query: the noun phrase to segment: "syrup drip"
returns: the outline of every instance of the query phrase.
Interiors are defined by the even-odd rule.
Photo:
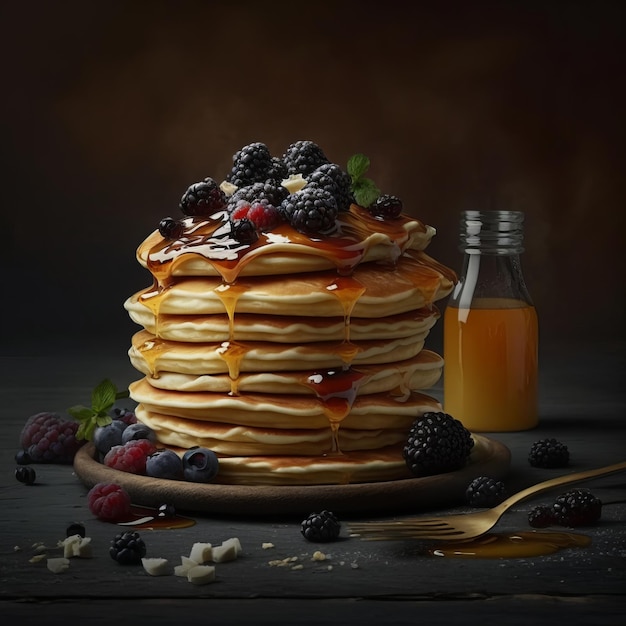
[[[238,380],[240,372],[240,365],[248,350],[244,345],[234,341],[234,326],[236,306],[239,298],[246,290],[246,286],[238,283],[223,283],[213,290],[223,303],[227,313],[229,322],[229,341],[223,343],[217,351],[227,364],[231,383],[230,395],[238,395]]]
[[[549,555],[566,548],[582,548],[590,545],[592,540],[589,536],[572,533],[536,531],[526,531],[517,533],[490,533],[476,539],[465,542],[451,542],[428,551],[433,555],[439,557],[458,558],[519,558]]]
[[[341,455],[338,439],[339,428],[341,423],[349,413],[357,396],[359,386],[367,379],[366,375],[352,368],[344,368],[313,373],[302,382],[312,389],[323,404],[324,414],[328,418],[331,430],[332,439],[330,455]]]
[[[147,364],[150,371],[151,376],[156,379],[159,378],[158,359],[166,350],[165,344],[160,339],[154,338],[156,339],[144,342],[138,349],[141,353]]]
[[[131,509],[131,517],[123,523],[119,525],[135,530],[170,530],[186,528],[196,525],[195,520],[176,514],[172,516],[161,516],[155,509],[132,504]]]

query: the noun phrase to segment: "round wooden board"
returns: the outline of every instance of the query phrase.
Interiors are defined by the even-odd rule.
[[[278,486],[204,484],[160,479],[123,472],[107,467],[96,460],[94,444],[86,444],[76,454],[74,468],[77,475],[88,488],[100,482],[118,483],[128,492],[134,504],[150,507],[157,507],[165,503],[171,504],[180,512],[185,512],[262,516],[281,514],[307,514],[316,510],[328,509],[338,514],[358,513],[385,514],[412,512],[462,504],[466,487],[473,478],[483,475],[501,479],[508,473],[510,465],[510,451],[504,444],[484,436],[474,435],[475,444],[468,463],[462,470],[433,476],[381,482],[360,483],[341,485]]]

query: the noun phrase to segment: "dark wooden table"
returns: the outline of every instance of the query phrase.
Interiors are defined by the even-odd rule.
[[[0,411],[1,512],[0,611],[5,624],[33,618],[35,623],[119,623],[193,621],[215,624],[417,623],[474,624],[479,619],[506,619],[507,625],[537,623],[621,624],[626,614],[626,472],[584,484],[606,503],[599,525],[577,530],[593,538],[590,546],[538,557],[510,559],[452,559],[429,556],[422,545],[411,541],[365,542],[342,532],[342,540],[331,544],[306,543],[299,532],[301,518],[263,516],[256,518],[194,515],[195,525],[185,529],[142,531],[150,556],[167,558],[176,565],[196,541],[216,543],[238,536],[244,550],[239,560],[218,565],[216,583],[197,587],[176,576],[150,577],[139,567],[121,567],[108,556],[108,545],[120,527],[94,519],[87,506],[86,489],[69,466],[36,465],[38,483],[29,487],[14,480],[15,455],[20,430],[28,415],[45,410],[64,412],[70,405],[89,402],[91,388],[104,377],[111,377],[121,387],[137,377],[122,352],[107,356],[79,353],[72,355],[0,356],[2,388]],[[513,464],[506,480],[509,493],[560,473],[588,469],[626,460],[626,394],[624,390],[625,345],[541,348],[541,424],[530,432],[487,434],[509,446]],[[94,558],[72,560],[68,572],[53,575],[43,563],[30,563],[36,543],[51,547],[65,537],[66,526],[75,521],[83,522],[93,544]],[[526,456],[534,440],[554,436],[568,445],[572,460],[568,470],[544,470],[530,467]],[[528,530],[527,513],[536,504],[551,501],[557,492],[518,504],[497,526],[498,532]],[[300,569],[270,565],[270,561],[297,556]],[[311,560],[316,549],[329,556],[325,561]],[[342,520],[345,525],[370,518],[361,516]],[[470,510],[461,503],[454,511]],[[432,394],[440,397],[440,386]]]

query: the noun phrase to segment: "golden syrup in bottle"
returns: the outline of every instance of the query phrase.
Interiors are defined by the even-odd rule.
[[[520,255],[523,251],[523,213],[515,211],[465,211],[461,221],[461,249],[464,253],[463,271],[444,312],[444,410],[462,422],[467,429],[476,432],[495,432],[527,430],[537,426],[538,327],[537,314],[522,275]]]

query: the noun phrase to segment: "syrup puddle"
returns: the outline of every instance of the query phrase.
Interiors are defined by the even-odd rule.
[[[582,548],[591,545],[591,537],[574,533],[535,531],[524,531],[516,533],[490,533],[476,539],[465,542],[451,542],[428,550],[432,556],[452,558],[515,558],[532,557],[553,554],[563,549],[570,548]]]
[[[132,505],[131,508],[131,518],[124,522],[118,522],[117,525],[131,528],[132,529],[155,530],[169,530],[187,528],[195,525],[195,520],[176,514],[171,516],[161,514],[154,508]]]

